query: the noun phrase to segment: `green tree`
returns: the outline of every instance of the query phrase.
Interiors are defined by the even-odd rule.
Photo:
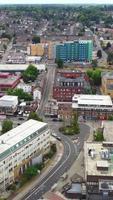
[[[25,71],[24,71],[22,75],[23,77],[24,82],[29,83],[27,82],[32,81],[33,83],[34,79],[35,81],[39,73],[38,69],[33,65],[31,63]]]
[[[11,120],[7,120],[7,119],[3,121],[2,126],[2,132],[3,134],[12,129],[13,127],[13,122]]]
[[[26,180],[30,180],[32,177],[37,175],[37,168],[34,166],[30,166],[32,167],[27,168],[24,174],[24,176],[28,179]]]
[[[97,56],[99,59],[102,58],[102,51],[100,50],[97,51]]]
[[[71,125],[76,135],[77,134],[81,131],[80,130],[78,122],[77,114],[75,113],[74,112],[72,120]]]
[[[63,60],[59,59],[57,60],[56,61],[58,69],[59,68],[63,68]]]
[[[113,52],[108,52],[108,54],[107,61],[109,65],[112,65],[113,63]]]
[[[40,37],[36,35],[34,37],[33,35],[32,42],[34,44],[40,43]]]
[[[28,119],[33,119],[39,121],[43,121],[38,115],[36,112],[30,112]]]
[[[105,141],[104,140],[103,132],[99,130],[98,129],[96,133],[94,133],[94,141],[99,141],[97,142],[101,141]]]
[[[8,95],[18,96],[19,100],[22,99],[26,101],[31,101],[32,99],[32,95],[27,93],[22,90],[24,89],[18,88],[16,89],[9,89],[7,92]]]
[[[94,85],[99,86],[101,83],[101,70],[97,69],[98,70],[94,70],[93,73],[92,77],[94,84]]]
[[[95,68],[97,67],[98,63],[96,59],[94,60],[92,60],[92,67]]]

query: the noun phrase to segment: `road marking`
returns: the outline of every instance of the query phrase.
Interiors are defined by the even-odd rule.
[[[65,144],[66,142],[69,148],[69,153],[66,159],[65,161],[64,159],[64,162],[51,174],[39,187],[34,191],[26,198],[24,199],[26,200],[30,198],[28,197],[31,197],[34,193],[37,194],[38,192],[36,191],[40,191],[39,190],[43,184],[44,184],[55,174],[58,170],[59,169],[63,166],[66,161],[67,163],[68,158],[69,158],[71,153],[71,149],[70,145],[66,140]],[[41,181],[44,179],[40,180]],[[50,172],[51,172],[51,171],[50,170]],[[44,178],[45,178],[45,177],[44,176]]]

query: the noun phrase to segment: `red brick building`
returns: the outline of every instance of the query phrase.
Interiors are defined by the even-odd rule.
[[[71,102],[74,94],[82,94],[86,93],[86,89],[90,89],[89,79],[85,73],[78,70],[74,71],[67,70],[65,71],[57,71],[56,74],[53,89],[53,98],[60,102]]]
[[[18,84],[20,81],[20,76],[14,74],[4,73],[0,73],[0,91],[2,91],[0,92],[5,91],[11,88],[15,88]]]

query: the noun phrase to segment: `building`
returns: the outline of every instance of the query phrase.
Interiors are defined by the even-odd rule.
[[[40,162],[38,160],[40,156],[44,154],[45,150],[46,152],[50,146],[50,131],[47,124],[45,123],[30,119],[17,127],[0,136],[0,191],[4,190],[6,189],[8,185],[12,184],[14,181],[18,180],[18,177],[23,173],[26,168],[32,164]]]
[[[58,117],[58,104],[56,100],[52,99],[53,100],[49,100],[47,104],[46,104],[44,109],[45,115],[46,116],[51,117],[55,118],[53,117]]]
[[[30,45],[27,50],[28,54],[32,56],[43,56],[44,54],[44,44],[42,43],[38,43],[40,44],[30,44]]]
[[[18,89],[22,89],[23,91],[28,93],[32,93],[32,86],[24,83],[25,82],[20,82],[17,86]]]
[[[86,93],[88,92],[86,91],[90,90],[90,87],[89,80],[86,74],[85,73],[78,70],[76,71],[72,71],[69,70],[65,71],[57,71],[55,77],[55,79],[53,87],[53,98],[57,100],[57,101],[64,102],[72,102],[72,98],[75,93],[77,94]]]
[[[87,62],[91,62],[92,58],[93,44],[91,40],[80,40],[78,41],[70,41],[56,45],[56,59],[58,60],[60,59],[64,61],[64,62],[69,61],[74,61]]]
[[[0,73],[0,90],[1,92],[6,91],[9,89],[13,89],[14,88],[19,84],[20,80],[20,76],[14,74],[4,73]]]
[[[72,99],[72,108],[77,112],[78,116],[79,117],[80,117],[87,120],[89,119],[100,120],[108,119],[113,113],[113,106],[112,101],[110,97],[111,96],[105,95],[79,95],[75,94]]]
[[[0,72],[22,72],[26,70],[28,68],[28,64],[0,64]],[[44,64],[32,64],[40,71],[45,71],[46,69],[46,65]]]
[[[85,179],[87,183],[87,189],[91,192],[89,193],[101,194],[106,195],[106,198],[102,198],[104,199],[108,199],[108,196],[111,195],[113,196],[113,158],[113,142],[91,142],[85,142],[84,147],[84,153],[85,175]],[[101,197],[100,199],[102,199]]]
[[[4,95],[4,96],[0,98],[0,114],[12,115],[16,112],[18,104],[18,97],[16,96]]]
[[[102,72],[102,76],[101,74],[102,78],[101,89],[103,94],[106,95],[110,95],[112,99],[113,97],[113,72]]]

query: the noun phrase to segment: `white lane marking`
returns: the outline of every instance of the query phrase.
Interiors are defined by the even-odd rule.
[[[67,163],[67,161],[70,156],[71,152],[71,148],[68,142],[66,140],[65,144],[66,142],[69,148],[69,153],[66,159],[65,161],[64,159],[64,162],[51,174],[39,187],[34,191],[26,198],[25,199],[25,200],[30,199],[28,198],[34,194],[34,193],[37,194],[38,192],[36,191],[39,191],[40,187],[44,184],[57,172],[60,167],[61,169],[61,165],[62,167],[66,161]],[[50,172],[51,172],[51,171],[50,170]],[[44,176],[44,178],[45,178],[45,177]],[[43,179],[42,178],[42,180],[43,180]]]

